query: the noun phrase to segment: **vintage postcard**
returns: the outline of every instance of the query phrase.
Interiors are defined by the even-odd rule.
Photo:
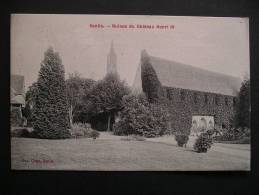
[[[251,111],[250,98],[249,18],[232,17],[202,17],[180,16],[118,15],[19,14],[11,14],[11,83],[10,87],[11,125],[11,169],[18,170],[128,171],[225,171],[229,170],[250,171],[250,115]]]

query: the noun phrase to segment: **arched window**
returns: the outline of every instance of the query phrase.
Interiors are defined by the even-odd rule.
[[[206,105],[207,103],[208,105],[208,95],[206,94],[204,95],[205,101],[204,99]]]
[[[186,91],[182,90],[180,92],[180,97],[181,101],[184,101],[185,99],[185,92]]]
[[[194,103],[196,104],[198,101],[197,93],[194,93],[193,96]]]
[[[195,120],[193,120],[192,125],[193,128],[197,128],[197,121]]]
[[[205,119],[206,118],[201,118],[200,123],[200,127],[202,132],[203,131],[207,129],[207,123]]]
[[[225,97],[225,105],[228,106],[228,99],[229,98]]]
[[[167,88],[166,93],[167,93],[167,97],[170,101],[172,98],[171,97],[171,93],[170,89]]]
[[[209,125],[209,129],[213,129],[214,128],[213,123],[210,119],[209,123],[208,127]]]
[[[198,125],[196,120],[193,120],[191,129],[192,133],[197,135],[198,131]]]
[[[236,97],[234,97],[233,100],[233,106],[237,105],[236,104]]]
[[[218,105],[219,105],[219,96],[217,94],[215,97],[215,104]]]

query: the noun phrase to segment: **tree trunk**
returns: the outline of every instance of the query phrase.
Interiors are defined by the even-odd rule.
[[[73,109],[72,105],[70,105],[69,110],[69,115],[70,127],[72,127],[73,121]]]
[[[111,117],[111,113],[109,113],[108,118],[108,124],[107,131],[110,131],[110,125]]]

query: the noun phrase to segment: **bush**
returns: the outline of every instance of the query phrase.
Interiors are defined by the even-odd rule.
[[[182,147],[187,144],[188,140],[189,140],[189,136],[184,134],[177,134],[175,135],[175,139],[177,142],[178,146]]]
[[[23,120],[21,116],[21,111],[18,109],[15,108],[11,110],[11,125],[14,126],[22,126],[23,122]]]
[[[239,140],[246,137],[249,138],[250,138],[250,128],[242,128],[238,127],[240,128],[231,128],[228,130],[223,131],[222,135],[220,136],[218,136],[214,137],[214,140],[219,141],[232,141]]]
[[[34,133],[31,129],[27,128],[12,128],[11,131],[11,137],[19,137],[30,138],[34,137]]]
[[[164,134],[168,127],[167,123],[168,121],[168,113],[166,109],[160,104],[150,104],[147,100],[145,94],[135,95],[130,95],[124,96],[122,102],[123,108],[121,112],[121,117],[120,121],[114,124],[114,134],[119,135],[140,135],[146,137],[155,137]]]
[[[131,134],[129,127],[129,125],[124,121],[126,120],[121,120],[123,121],[119,121],[115,123],[114,122],[113,128],[114,132],[113,130],[114,135],[120,135],[118,136],[127,135]]]
[[[90,137],[94,139],[97,139],[95,138],[99,137],[100,133],[99,132],[95,130],[91,130],[89,134],[88,133],[89,137]]]
[[[91,129],[91,128],[90,124],[86,123],[76,123],[72,125],[71,132],[71,137],[74,138],[79,138],[81,137],[90,138],[97,139],[95,138],[99,137],[100,133],[98,131]]]
[[[194,150],[200,153],[206,153],[209,148],[211,148],[212,144],[213,144],[211,136],[209,136],[209,134],[205,132],[206,133],[201,133],[199,137],[196,140],[194,146]]]

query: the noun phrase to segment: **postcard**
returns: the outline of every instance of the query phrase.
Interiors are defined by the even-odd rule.
[[[160,16],[150,15],[83,15],[61,14],[11,14],[11,81],[10,85],[11,153],[11,169],[17,170],[124,171],[250,171],[251,136],[250,117],[251,110],[250,91],[249,18],[229,17]]]

